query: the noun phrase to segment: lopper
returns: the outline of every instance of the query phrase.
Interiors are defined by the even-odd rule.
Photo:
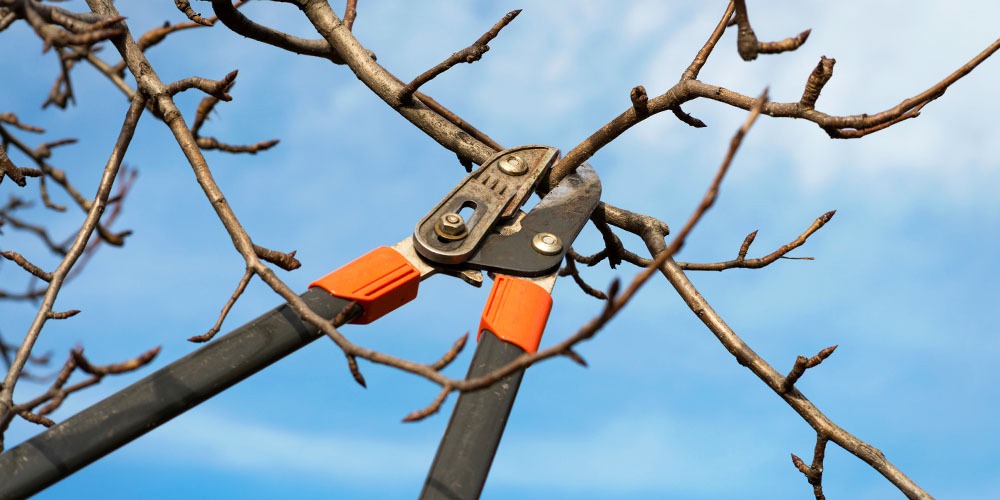
[[[500,368],[525,352],[536,353],[552,304],[551,293],[563,257],[600,201],[601,185],[596,173],[586,163],[558,183],[527,213],[521,209],[559,156],[557,148],[532,145],[500,151],[469,175],[417,223],[413,235],[391,246],[380,247],[313,282],[302,297],[314,312],[339,323],[368,324],[417,297],[419,281],[435,274],[453,275],[475,286],[482,286],[484,270],[493,276],[493,284],[478,327],[478,344],[467,377],[474,378]],[[16,498],[33,494],[231,386],[321,336],[316,327],[303,321],[285,304],[163,368],[20,445],[0,455],[0,498]],[[477,498],[481,492],[523,376],[522,369],[481,390],[460,394],[424,486],[421,498]]]

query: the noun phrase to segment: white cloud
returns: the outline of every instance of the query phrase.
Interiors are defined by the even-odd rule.
[[[186,465],[216,467],[252,475],[264,473],[323,481],[334,481],[359,486],[376,482],[386,487],[415,482],[425,473],[428,466],[428,443],[409,443],[400,439],[388,439],[345,433],[311,431],[256,422],[245,417],[200,411],[163,427],[129,448],[131,456],[145,461],[182,463]]]
[[[659,414],[618,413],[610,416],[588,435],[585,424],[572,424],[560,432],[527,435],[524,431],[505,437],[491,472],[487,492],[526,490],[557,492],[561,495],[605,493],[621,495],[630,492],[670,491],[711,495],[739,493],[742,484],[749,481],[763,468],[773,468],[777,461],[785,461],[784,451],[749,434],[726,428],[723,419],[682,417]],[[377,484],[384,489],[421,483],[438,443],[320,431],[310,431],[254,421],[245,417],[201,411],[165,426],[126,449],[131,458],[142,462],[181,464],[191,467],[212,467],[249,475],[265,474],[303,480],[358,486]],[[742,464],[726,471],[729,482],[716,481],[717,471],[705,464],[730,461]],[[743,455],[751,450],[760,457],[750,461]]]

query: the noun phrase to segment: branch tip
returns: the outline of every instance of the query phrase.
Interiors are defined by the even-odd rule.
[[[49,319],[61,320],[70,318],[80,313],[82,311],[73,309],[75,310],[61,311],[63,312],[52,311],[48,311],[46,314]]]
[[[364,388],[368,388],[367,387],[365,379],[361,373],[358,366],[356,356],[347,353],[346,357],[349,369],[354,379],[358,384]]]
[[[286,271],[291,271],[301,267],[301,262],[295,258],[296,251],[285,253],[273,250],[254,244],[253,249],[256,255],[263,260],[273,264]]]
[[[805,475],[809,475],[810,471],[809,466],[805,464],[805,463],[800,457],[793,453],[791,453],[791,459],[793,464],[796,468],[798,470]]]
[[[213,21],[204,18],[191,7],[189,0],[174,0],[175,5],[181,12],[185,14],[190,21],[203,26],[213,26]]]
[[[632,106],[636,113],[642,115],[648,114],[648,96],[646,90],[643,85],[639,85],[630,90],[630,99],[632,103]]]
[[[823,88],[832,77],[834,66],[837,60],[821,56],[821,59],[808,78],[801,98],[799,104],[803,107],[809,109],[813,109],[820,94]]]
[[[403,422],[408,423],[422,420],[438,412],[445,401],[448,395],[453,389],[449,386],[445,386],[428,406],[422,409],[416,410],[407,415],[403,418]]]
[[[675,116],[684,123],[694,128],[703,128],[707,127],[707,124],[701,120],[683,111],[683,109],[678,105],[671,108],[670,109]]]
[[[799,378],[804,374],[807,369],[812,368],[820,364],[831,355],[838,348],[837,344],[823,349],[814,356],[809,358],[799,355],[796,359],[792,368],[782,382],[781,387],[782,392],[786,392],[790,391]]]
[[[451,348],[438,360],[429,366],[435,371],[439,371],[447,367],[462,351],[466,345],[469,337],[469,333],[466,333],[454,342]]]
[[[401,88],[397,95],[399,102],[405,104],[411,103],[415,92],[424,84],[461,62],[472,63],[479,60],[490,48],[487,44],[494,39],[504,27],[508,25],[522,10],[518,9],[509,12],[489,30],[485,33],[471,45],[453,54],[442,62],[421,74]]]
[[[584,368],[588,368],[589,366],[585,359],[580,355],[572,349],[569,349],[563,354],[567,357]]]

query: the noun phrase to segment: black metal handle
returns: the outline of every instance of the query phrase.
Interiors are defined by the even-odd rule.
[[[0,499],[24,498],[34,494],[241,381],[320,337],[317,327],[302,321],[288,305],[284,304],[163,368],[12,449],[0,455]],[[330,320],[351,302],[317,288],[303,293],[301,297],[313,311]],[[355,306],[345,323],[361,314],[361,308]]]
[[[501,438],[525,370],[519,370],[498,381],[489,387],[460,395],[424,485],[420,498],[424,500],[437,499],[474,499],[479,498]],[[524,353],[519,346],[500,340],[489,330],[484,330],[466,378],[478,377],[503,366]]]

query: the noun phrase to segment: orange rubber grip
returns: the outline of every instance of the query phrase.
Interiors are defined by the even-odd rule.
[[[528,353],[536,353],[552,306],[552,298],[548,291],[531,281],[503,275],[497,275],[483,312],[479,332],[479,336],[487,329],[500,339],[518,346]]]
[[[417,295],[420,276],[419,271],[398,252],[383,245],[319,279],[310,284],[310,288],[319,287],[336,296],[355,302],[363,308],[363,314],[351,322],[355,324],[368,324],[414,299]]]

